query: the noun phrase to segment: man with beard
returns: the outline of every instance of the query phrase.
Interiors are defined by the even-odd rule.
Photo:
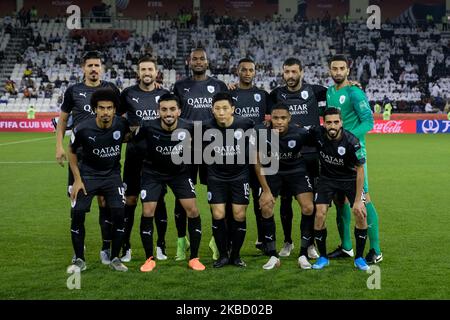
[[[80,272],[86,269],[84,250],[85,230],[84,224],[86,212],[89,212],[93,197],[100,194],[105,197],[105,202],[110,210],[112,223],[111,231],[112,237],[111,253],[108,257],[110,267],[114,270],[124,272],[128,270],[118,257],[122,243],[124,232],[124,190],[122,180],[120,176],[120,164],[122,143],[128,138],[129,126],[124,118],[115,116],[116,109],[119,104],[119,97],[113,89],[103,88],[93,92],[90,103],[97,117],[84,121],[73,129],[69,149],[69,162],[74,178],[73,186],[70,194],[71,202],[71,237],[75,255],[74,261],[67,269],[68,273]]]
[[[221,81],[205,75],[209,65],[205,49],[201,48],[196,48],[190,53],[189,67],[192,72],[192,76],[176,82],[174,88],[174,93],[179,99],[181,103],[182,118],[193,121],[205,121],[212,118],[212,98],[216,93],[228,91],[227,86]],[[175,208],[175,219],[178,233],[177,248],[177,260],[184,260],[186,248],[186,214],[180,205],[179,201],[176,201]],[[191,177],[196,185],[198,173],[200,177],[200,183],[206,184],[206,167],[198,163],[194,158],[195,153],[201,153],[201,150],[194,150],[192,157],[192,164],[190,165]],[[213,237],[210,242],[210,247],[213,251],[215,260],[219,257]]]
[[[146,152],[142,172],[140,197],[143,205],[140,229],[141,238],[146,256],[146,260],[139,270],[143,272],[151,272],[157,264],[153,259],[153,219],[157,203],[164,188],[169,186],[187,214],[189,235],[191,242],[189,268],[198,271],[204,270],[205,266],[199,261],[198,254],[202,231],[201,226],[201,220],[196,202],[195,188],[186,162],[175,163],[174,158],[185,160],[187,154],[188,160],[193,130],[193,124],[180,118],[181,111],[178,98],[172,94],[165,94],[159,98],[159,109],[160,119],[151,120],[144,126],[139,128],[135,137],[137,141],[143,140],[146,146]]]
[[[137,70],[139,79],[139,83],[133,86],[126,88],[121,94],[121,114],[126,114],[130,127],[133,128],[144,125],[149,121],[159,118],[158,107],[158,102],[160,97],[168,92],[166,89],[156,88],[155,83],[156,77],[158,72],[156,60],[149,56],[144,56],[137,62]],[[123,177],[125,188],[126,201],[125,208],[125,225],[126,229],[121,260],[128,263],[131,259],[131,250],[130,237],[134,221],[134,217],[138,196],[140,189],[140,182],[142,166],[145,150],[143,146],[131,140],[127,145]],[[156,258],[159,260],[166,260],[165,247],[165,235],[167,228],[167,212],[164,200],[165,190],[162,193],[155,211],[155,222],[158,236],[157,243]]]
[[[354,264],[359,270],[367,271],[369,268],[363,256],[367,235],[367,217],[363,190],[365,157],[359,141],[353,134],[343,128],[340,109],[335,108],[327,108],[324,114],[324,123],[323,127],[314,128],[310,130],[312,141],[317,147],[320,155],[321,171],[317,186],[317,191],[315,196],[316,208],[314,235],[320,254],[319,258],[311,268],[316,269],[322,269],[329,265],[326,247],[327,230],[325,221],[329,205],[334,196],[341,198],[347,197],[352,206],[356,221],[354,231],[356,243],[356,252]]]
[[[67,159],[63,144],[64,137],[68,122],[69,116],[72,116],[73,122],[73,128],[87,119],[95,118],[95,114],[91,107],[90,102],[92,94],[99,89],[110,88],[119,95],[120,93],[114,84],[101,80],[103,70],[100,52],[90,51],[82,57],[82,68],[84,76],[83,82],[72,85],[64,92],[64,97],[56,130],[56,160],[62,166],[64,166],[64,161]],[[111,215],[107,207],[103,198],[99,195],[98,199],[99,209],[99,221],[102,237],[102,248],[100,252],[100,258],[103,264],[109,264],[110,249],[112,237],[111,220]],[[74,179],[73,174],[69,166],[68,183],[68,193],[70,195]],[[81,150],[75,150],[80,158],[80,154]]]
[[[373,128],[374,120],[366,95],[360,88],[351,85],[348,79],[350,71],[349,65],[346,57],[342,55],[337,55],[332,57],[329,64],[330,74],[336,84],[327,89],[327,107],[333,107],[341,110],[343,123],[343,127],[357,137],[360,141],[362,153],[366,157],[366,150],[365,135]],[[367,164],[364,162],[364,189],[366,200],[368,231],[368,235],[370,243],[370,249],[365,259],[369,264],[382,262],[383,257],[379,242],[378,219],[378,215],[369,193]],[[350,220],[351,214],[348,202],[344,203],[337,203],[337,223],[342,244],[328,256],[331,258],[353,257],[353,252],[350,234]]]
[[[326,99],[326,88],[319,85],[313,85],[303,82],[304,72],[301,62],[296,58],[287,58],[283,64],[283,79],[286,84],[273,90],[270,95],[272,104],[282,103],[288,106],[291,117],[291,123],[301,127],[308,128],[313,125],[319,126],[320,122],[319,113],[320,115],[319,107],[324,107]],[[291,236],[293,215],[292,206],[292,191],[284,187],[281,191],[280,217],[284,233],[284,245],[278,255],[285,257],[289,256],[294,248]],[[313,183],[319,172],[319,162],[316,147],[304,146],[301,151],[306,162],[308,175]],[[307,256],[311,259],[319,258],[314,246],[314,239],[311,237],[301,239],[299,256]],[[313,231],[314,218],[314,208],[310,211],[302,211],[302,215],[300,229],[308,234]]]

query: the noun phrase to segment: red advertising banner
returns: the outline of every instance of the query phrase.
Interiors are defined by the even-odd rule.
[[[53,132],[54,128],[51,119],[7,119],[3,120],[0,120],[0,132]]]
[[[417,120],[375,120],[374,126],[373,130],[368,133],[372,133],[391,134],[405,133],[412,134],[416,133],[416,126]]]

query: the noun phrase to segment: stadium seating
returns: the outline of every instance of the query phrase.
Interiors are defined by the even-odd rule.
[[[176,22],[168,20],[141,20],[121,19],[114,25],[118,28],[126,28],[133,32],[127,42],[115,41],[103,49],[105,60],[105,80],[114,82],[122,89],[135,83],[136,68],[135,64],[139,56],[146,52],[157,56],[164,87],[171,89],[176,81],[184,75],[184,65],[176,64],[177,56],[197,46],[205,47],[209,56],[210,74],[227,83],[237,81],[236,66],[239,59],[248,55],[257,62],[256,85],[270,91],[281,82],[282,63],[288,56],[295,56],[301,59],[305,70],[305,81],[326,86],[333,84],[328,74],[327,60],[331,55],[344,50],[353,61],[351,78],[362,82],[370,102],[387,100],[418,104],[428,98],[449,100],[450,92],[450,58],[444,49],[448,44],[436,28],[421,29],[417,26],[385,24],[382,29],[371,31],[355,22],[346,25],[343,34],[336,34],[334,25],[317,22],[267,21],[262,22],[242,20],[237,20],[232,24],[224,24],[219,20],[204,27],[192,27],[179,39]],[[10,76],[19,92],[17,96],[3,95],[0,100],[0,111],[22,110],[33,103],[38,111],[57,111],[65,89],[83,77],[79,65],[81,55],[89,46],[85,39],[72,39],[64,23],[56,19],[42,20],[30,24],[32,34]],[[24,97],[24,89],[31,84],[36,92],[32,97]],[[11,36],[2,30],[0,36],[2,47]],[[23,79],[28,66],[32,69],[31,80]],[[44,91],[49,82],[51,87]]]

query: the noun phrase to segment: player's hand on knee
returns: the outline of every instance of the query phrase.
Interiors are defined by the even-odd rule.
[[[367,215],[366,208],[363,202],[362,201],[358,201],[354,203],[353,208],[352,210],[356,217],[362,220],[365,220]]]
[[[77,197],[79,191],[83,191],[84,195],[87,195],[87,193],[83,182],[81,181],[75,181],[73,185],[72,190],[70,197],[72,201],[75,201]]]
[[[263,191],[260,197],[259,201],[260,209],[265,208],[263,207],[269,206],[271,209],[274,205],[275,203],[275,200],[271,192],[267,192]]]
[[[63,148],[56,150],[56,159],[59,165],[62,165],[60,166],[64,167],[64,161],[67,161],[66,154]]]

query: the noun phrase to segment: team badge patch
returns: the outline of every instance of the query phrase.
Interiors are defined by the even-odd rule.
[[[296,141],[295,140],[292,140],[288,141],[288,147],[290,148],[294,148],[296,145]]]
[[[339,148],[338,146],[338,154],[342,156],[344,155],[346,151],[345,147],[340,146]]]
[[[342,104],[345,102],[346,98],[343,94],[341,97],[340,95],[339,102]]]
[[[215,89],[214,86],[207,86],[207,88],[208,92],[213,93],[214,93]]]
[[[212,193],[210,192],[208,192],[207,195],[208,201],[211,201],[212,197]]]
[[[308,99],[309,95],[307,91],[303,91],[301,92],[301,96],[304,100]]]
[[[155,102],[158,103],[160,98],[160,96],[156,96],[155,98]]]
[[[113,132],[113,137],[116,141],[117,140],[121,137],[121,135],[120,131],[117,131]]]
[[[141,195],[141,199],[145,199],[147,195],[146,190],[141,190],[140,197]]]
[[[186,138],[186,133],[183,131],[182,131],[178,133],[178,140],[182,141],[183,140]]]
[[[261,95],[257,93],[255,95],[254,93],[254,98],[256,102],[260,102],[261,100]]]
[[[242,137],[242,131],[238,130],[239,131],[235,131],[234,134],[235,139],[240,140]]]

